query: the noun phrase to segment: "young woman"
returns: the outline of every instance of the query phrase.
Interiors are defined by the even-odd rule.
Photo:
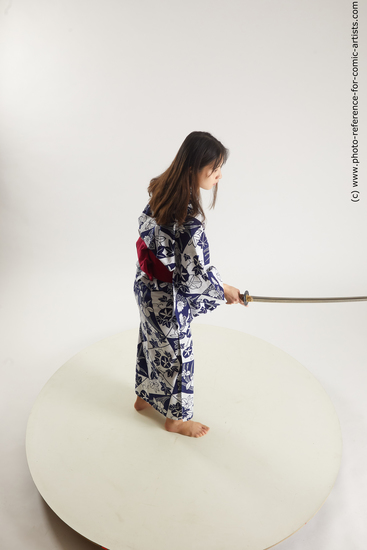
[[[140,313],[141,320],[138,340],[135,391],[137,398],[134,406],[138,411],[148,407],[153,407],[166,417],[165,428],[169,431],[193,437],[201,437],[209,431],[209,427],[193,420],[193,385],[194,365],[193,346],[190,324],[194,317],[212,310],[222,303],[244,305],[239,289],[223,284],[218,271],[210,263],[209,247],[204,228],[205,217],[201,203],[200,190],[213,190],[212,208],[215,204],[219,180],[222,176],[221,169],[230,152],[208,132],[192,132],[185,139],[172,163],[164,173],[152,179],[148,188],[150,200],[139,219],[139,238],[137,242],[138,259],[134,290]]]

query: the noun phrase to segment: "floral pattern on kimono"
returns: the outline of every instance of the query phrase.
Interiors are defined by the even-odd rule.
[[[190,215],[191,207],[183,225],[173,224],[166,226],[160,226],[155,222],[148,204],[139,219],[139,233],[145,244],[172,274],[172,282],[163,282],[156,279],[150,280],[147,274],[142,271],[138,261],[134,287],[134,291],[140,314],[140,323],[137,352],[135,392],[167,418],[186,421],[192,418],[194,401],[194,365],[193,344],[190,325],[194,317],[212,310],[224,302],[224,293],[222,280],[216,268],[210,264],[209,246],[202,222]]]

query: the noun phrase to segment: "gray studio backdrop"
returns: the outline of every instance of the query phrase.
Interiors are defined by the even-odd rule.
[[[37,394],[56,369],[81,348],[110,335],[138,325],[139,317],[132,290],[136,259],[137,218],[149,199],[146,189],[150,179],[166,170],[187,134],[194,130],[209,131],[230,149],[230,157],[222,172],[216,209],[208,212],[207,229],[212,261],[226,282],[256,295],[301,296],[367,295],[367,258],[366,108],[359,113],[359,202],[352,201],[352,58],[353,3],[345,0],[280,1],[128,0],[31,0],[0,2],[1,122],[1,277],[4,344],[2,348],[3,418],[12,416],[14,422],[2,424],[8,450],[0,481],[7,497],[5,538],[18,548],[57,548],[70,533],[59,526],[44,536],[48,522],[29,476],[23,452],[26,420]],[[304,364],[321,382],[335,404],[342,426],[344,441],[343,467],[328,503],[307,527],[281,546],[287,549],[329,548],[335,550],[358,548],[365,528],[358,514],[366,494],[365,404],[367,304],[335,304],[223,306],[197,321],[246,331],[279,346]],[[361,33],[359,86],[360,104],[366,105],[366,0],[358,4]]]

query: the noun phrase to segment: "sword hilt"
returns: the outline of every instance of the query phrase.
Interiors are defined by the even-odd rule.
[[[245,306],[247,306],[249,302],[252,302],[253,300],[251,296],[249,294],[247,290],[246,290],[244,294],[240,294],[240,298],[244,301]]]

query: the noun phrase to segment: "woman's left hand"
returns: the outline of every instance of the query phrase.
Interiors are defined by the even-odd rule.
[[[223,284],[225,298],[226,300],[226,304],[240,304],[245,305],[244,301],[242,300],[240,294],[240,290],[232,286],[225,284]]]

